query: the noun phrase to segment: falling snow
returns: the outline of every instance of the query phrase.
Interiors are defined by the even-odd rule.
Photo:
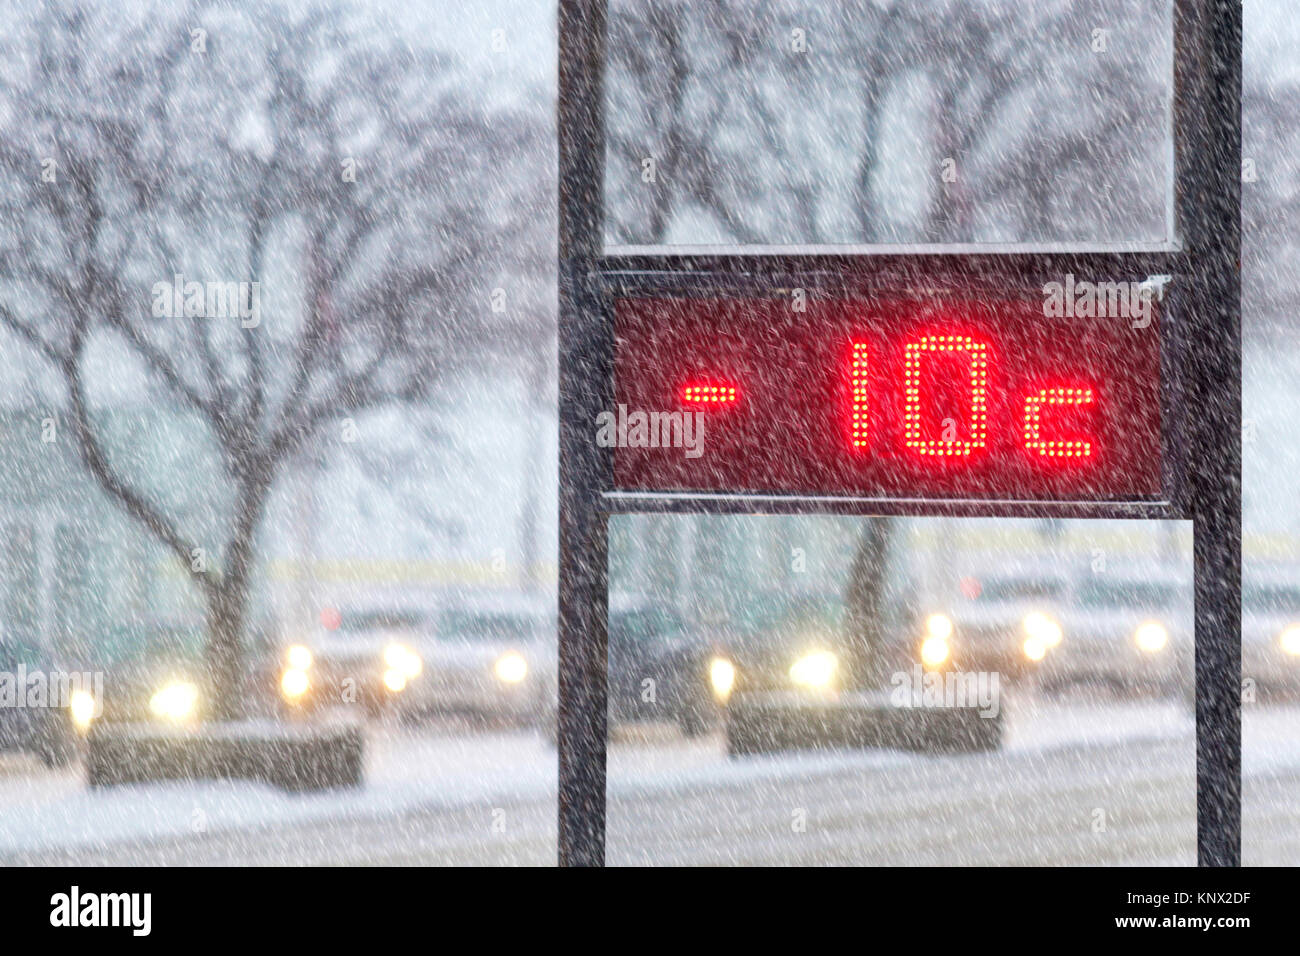
[[[542,0],[417,4],[323,0],[95,4],[78,0],[0,0],[0,744],[0,863],[173,864],[539,864],[557,860],[559,455],[555,4]],[[1194,864],[1197,852],[1192,525],[1189,521],[630,513],[609,518],[607,861],[612,864]],[[896,250],[1161,248],[1175,241],[1172,4],[1166,0],[854,0],[850,2],[611,0],[601,234],[610,252],[800,252],[883,246]],[[962,458],[1007,441],[1005,475],[921,480],[919,494],[1030,497],[1028,452],[1093,456],[1080,435],[1046,435],[1051,415],[1091,415],[1115,390],[1024,375],[1024,394],[1002,396],[997,377],[1051,355],[1149,376],[1101,421],[1126,456],[1152,455],[1159,338],[1113,363],[1104,335],[1076,346],[999,344],[987,371],[983,344],[933,346],[966,357],[980,396],[962,411],[960,388],[925,403],[902,345],[895,386],[844,365],[857,422],[812,429],[783,391],[815,379],[809,321],[856,322],[844,302],[787,286],[753,293],[771,308],[675,304],[618,336],[619,397],[635,364],[640,398],[664,393],[664,442],[637,444],[627,407],[608,408],[612,468],[623,489],[821,493],[905,491],[916,461],[877,473],[860,464],[879,432],[865,423],[870,401],[898,409],[899,457],[921,448]],[[1246,4],[1243,168],[1243,862],[1300,864],[1300,464],[1292,419],[1300,402],[1295,229],[1300,212],[1293,119],[1300,104],[1296,19],[1285,0]],[[1163,282],[1123,284],[1125,335],[1170,335]],[[1120,495],[1162,480],[1159,460],[1133,458],[1104,482],[1056,474],[1053,493]],[[1015,291],[1032,313],[1001,330],[1087,328],[1102,312],[1041,314],[1038,287]],[[683,455],[681,398],[704,422]],[[683,344],[686,331],[734,365],[710,364]],[[799,457],[840,441],[844,466]],[[764,730],[779,705],[788,734]],[[872,729],[844,731],[858,707]]]

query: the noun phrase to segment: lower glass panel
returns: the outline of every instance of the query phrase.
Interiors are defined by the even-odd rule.
[[[611,529],[609,824],[607,858],[611,864],[1116,864],[1193,865],[1196,853],[1190,526],[1179,523],[620,516]]]

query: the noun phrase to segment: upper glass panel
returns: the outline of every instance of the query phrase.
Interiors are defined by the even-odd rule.
[[[669,0],[611,0],[608,31],[605,244],[614,252],[631,247],[775,247],[969,244],[1123,248],[1168,246],[1172,241],[1172,0],[861,0],[825,4],[801,0],[723,0],[705,5]]]

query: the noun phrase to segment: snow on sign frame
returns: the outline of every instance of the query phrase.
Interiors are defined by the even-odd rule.
[[[1240,345],[1241,7],[1221,0],[1173,0],[1172,211],[1169,241],[1105,245],[684,249],[606,248],[604,242],[606,1],[562,0],[559,7],[559,263],[560,517],[559,856],[564,865],[604,863],[608,517],[628,512],[958,515],[1103,518],[1173,518],[1193,520],[1196,624],[1198,860],[1203,865],[1237,865],[1240,858]]]

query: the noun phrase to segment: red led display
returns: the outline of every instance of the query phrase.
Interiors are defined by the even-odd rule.
[[[1159,314],[1153,307],[1151,319],[1046,316],[1041,296],[992,302],[912,300],[811,301],[799,312],[787,300],[623,299],[617,304],[615,366],[615,484],[621,490],[864,495],[899,498],[999,498],[1025,500],[1150,500],[1162,497]],[[694,416],[702,427],[682,429],[671,413]],[[663,427],[664,441],[638,435]]]

